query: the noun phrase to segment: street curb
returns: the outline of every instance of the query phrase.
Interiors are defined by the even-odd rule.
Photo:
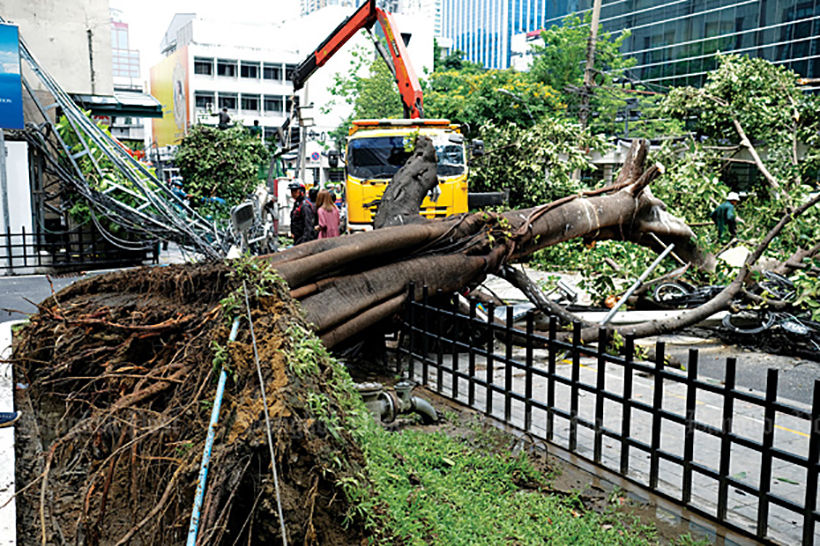
[[[0,466],[0,546],[13,546],[17,545],[16,536],[16,503],[14,498],[15,492],[15,451],[14,447],[15,437],[14,426],[0,429],[0,461],[4,461]],[[13,365],[9,362],[0,362],[0,411],[9,412],[14,410],[14,392]],[[23,321],[17,320],[0,323],[0,360],[10,360],[12,348],[12,326]]]

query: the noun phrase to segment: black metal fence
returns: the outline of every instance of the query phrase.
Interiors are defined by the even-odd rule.
[[[39,269],[70,270],[90,268],[112,267],[139,264],[148,259],[157,260],[157,246],[136,250],[129,250],[117,247],[107,241],[96,231],[82,229],[70,231],[54,232],[38,230],[28,231],[22,228],[20,232],[0,232],[0,270],[7,274],[30,273]]]
[[[812,408],[778,402],[778,371],[769,369],[764,395],[736,386],[736,359],[725,360],[725,376],[720,381],[698,376],[699,351],[690,348],[684,371],[665,365],[665,344],[657,343],[653,362],[639,360],[633,338],[620,339],[618,355],[606,351],[613,343],[602,329],[597,347],[584,346],[577,323],[568,339],[561,342],[556,317],[549,318],[548,335],[536,334],[533,313],[525,315],[523,329],[515,326],[512,308],[507,307],[505,320],[494,319],[495,308],[468,301],[438,296],[432,305],[426,289],[417,295],[411,285],[399,354],[399,366],[412,378],[444,396],[481,411],[527,433],[567,449],[577,455],[690,510],[757,540],[809,545],[820,541],[815,531],[818,514],[818,459],[820,455],[820,381],[814,381]]]

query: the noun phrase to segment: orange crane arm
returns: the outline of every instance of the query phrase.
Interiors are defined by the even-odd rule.
[[[405,117],[416,119],[423,117],[423,96],[420,84],[409,60],[404,42],[396,31],[396,26],[392,15],[375,6],[375,0],[367,0],[349,17],[342,22],[294,71],[291,77],[295,90],[301,89],[309,77],[329,60],[345,43],[361,29],[371,29],[377,20],[383,29],[392,63],[384,56],[396,80],[405,112]]]

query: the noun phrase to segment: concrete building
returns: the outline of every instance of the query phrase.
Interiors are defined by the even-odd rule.
[[[115,90],[112,66],[112,42],[111,19],[107,0],[68,0],[59,2],[52,0],[0,0],[0,14],[5,20],[18,26],[22,38],[38,61],[75,100],[95,115],[115,115],[122,112],[131,115],[155,115],[159,110],[158,104],[141,93],[121,95]],[[34,87],[36,92],[42,91],[39,85],[23,62],[23,75]]]

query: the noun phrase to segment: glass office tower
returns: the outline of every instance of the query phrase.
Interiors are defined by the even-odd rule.
[[[820,0],[604,0],[601,13],[602,30],[617,33],[629,29],[632,35],[624,42],[623,53],[636,58],[637,64],[631,74],[637,79],[660,86],[683,85],[702,85],[706,73],[715,68],[717,52],[732,52],[760,57],[786,66],[806,78],[820,78]],[[510,62],[510,37],[515,34],[559,24],[566,15],[573,12],[585,13],[591,9],[592,0],[444,0],[442,5],[443,35],[452,40],[453,48],[464,51],[469,59],[493,68],[506,68]]]

